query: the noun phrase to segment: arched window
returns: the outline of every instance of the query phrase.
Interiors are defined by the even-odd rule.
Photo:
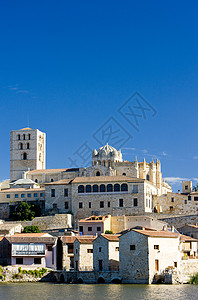
[[[100,186],[100,192],[105,192],[105,186],[106,185],[102,184]]]
[[[114,187],[114,192],[119,192],[120,190],[120,185],[119,184],[115,184]]]
[[[96,173],[96,176],[100,176],[100,172],[98,170]]]
[[[20,140],[20,134],[18,134],[18,140]]]
[[[23,134],[23,140],[25,140],[25,134]]]
[[[98,185],[93,185],[93,192],[98,192]]]
[[[121,191],[128,191],[128,185],[125,183],[124,182],[121,186]]]
[[[23,160],[27,160],[27,153],[25,151],[23,154]]]
[[[28,139],[30,140],[31,139],[31,135],[29,133],[28,135]]]
[[[52,177],[51,182],[54,182],[53,178]]]
[[[111,161],[108,161],[108,167],[112,166],[111,165]]]
[[[84,193],[84,186],[83,185],[79,185],[78,188],[78,193]]]
[[[124,176],[126,176],[126,173],[121,174]]]
[[[35,179],[35,182],[38,183],[38,179]]]
[[[23,144],[21,143],[19,143],[19,149],[23,149]]]
[[[86,185],[86,193],[91,193],[91,185]]]
[[[113,185],[112,184],[108,184],[107,187],[107,192],[112,192],[113,190]]]
[[[98,164],[101,165],[101,161],[99,159]]]
[[[150,178],[150,177],[147,173],[146,180],[148,180],[149,182]]]
[[[105,166],[105,161],[103,161],[103,166]]]
[[[27,149],[30,149],[30,145],[31,144],[27,143]]]

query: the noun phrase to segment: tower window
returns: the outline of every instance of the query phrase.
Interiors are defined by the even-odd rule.
[[[27,153],[25,151],[23,154],[23,160],[27,160]]]
[[[18,134],[18,140],[20,140],[20,134]]]
[[[35,182],[38,183],[38,179],[35,179]]]
[[[96,176],[100,176],[100,172],[98,170],[96,173]]]
[[[51,178],[51,182],[54,182],[53,178],[52,180]]]
[[[148,174],[147,173],[146,180],[148,180],[149,182],[150,178]]]
[[[30,140],[31,139],[31,135],[29,133],[28,135],[28,139]]]
[[[25,140],[25,134],[23,134],[23,140]]]
[[[31,144],[27,143],[27,149],[30,149],[30,145]]]
[[[19,149],[23,149],[23,144],[21,143],[19,143]]]

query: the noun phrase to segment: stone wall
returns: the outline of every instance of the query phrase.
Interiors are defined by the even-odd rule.
[[[21,222],[23,226],[23,227],[28,226],[38,226],[40,230],[58,229],[65,228],[71,228],[72,226],[72,215],[70,214],[55,214],[55,216],[51,216],[37,217],[35,218],[31,221]]]
[[[160,220],[161,220],[168,223],[170,225],[172,225],[177,228],[181,227],[187,224],[189,224],[196,225],[194,224],[198,223],[198,215],[185,215],[181,216],[176,216],[160,218]]]

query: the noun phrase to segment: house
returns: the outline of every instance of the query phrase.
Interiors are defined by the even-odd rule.
[[[118,271],[119,269],[119,235],[107,234],[100,234],[93,242],[93,265],[94,271],[100,272],[101,271]]]
[[[18,265],[22,267],[35,268],[41,267],[45,267],[49,268],[56,269],[56,240],[58,239],[46,233],[23,233],[21,234],[17,234],[7,237],[11,245],[11,265]]]
[[[57,269],[68,271],[72,269],[74,269],[74,243],[76,239],[76,236],[61,236],[63,237],[59,237],[57,244]]]
[[[3,266],[7,266],[11,264],[11,247],[10,243],[6,237],[2,236],[0,236],[0,265]]]
[[[181,255],[179,248],[180,242],[179,238],[179,234],[163,230],[159,231],[145,230],[139,230],[133,229],[128,231],[119,237],[119,266],[120,274],[123,283],[141,283],[148,284],[152,283],[155,279],[155,275],[163,274],[164,271],[168,268],[178,268],[180,263]]]
[[[191,224],[187,224],[183,226],[179,228],[178,227],[178,231],[182,234],[189,236],[193,238],[198,239],[198,226],[197,224],[193,225]]]
[[[0,224],[0,235],[14,235],[16,233],[21,233],[21,232],[23,228],[24,227],[20,224],[22,223],[16,223],[7,222]]]
[[[107,215],[103,216],[99,215],[100,216],[91,216],[88,218],[83,219],[79,220],[79,232],[83,235],[94,235],[98,234],[105,233],[106,230],[111,230],[111,215]]]
[[[198,258],[198,240],[193,238],[189,236],[184,235],[180,235],[181,253],[182,251],[182,259],[193,259]]]
[[[94,241],[96,237],[85,236],[81,237],[77,236],[75,241],[74,244],[74,269],[77,271],[92,271],[93,269],[93,241]]]

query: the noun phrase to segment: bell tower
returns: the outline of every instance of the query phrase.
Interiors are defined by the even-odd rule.
[[[15,130],[11,131],[10,136],[10,181],[14,181],[23,177],[23,173],[28,170],[45,169],[46,165],[46,134],[37,129],[33,129],[29,128],[24,128],[20,130]]]

